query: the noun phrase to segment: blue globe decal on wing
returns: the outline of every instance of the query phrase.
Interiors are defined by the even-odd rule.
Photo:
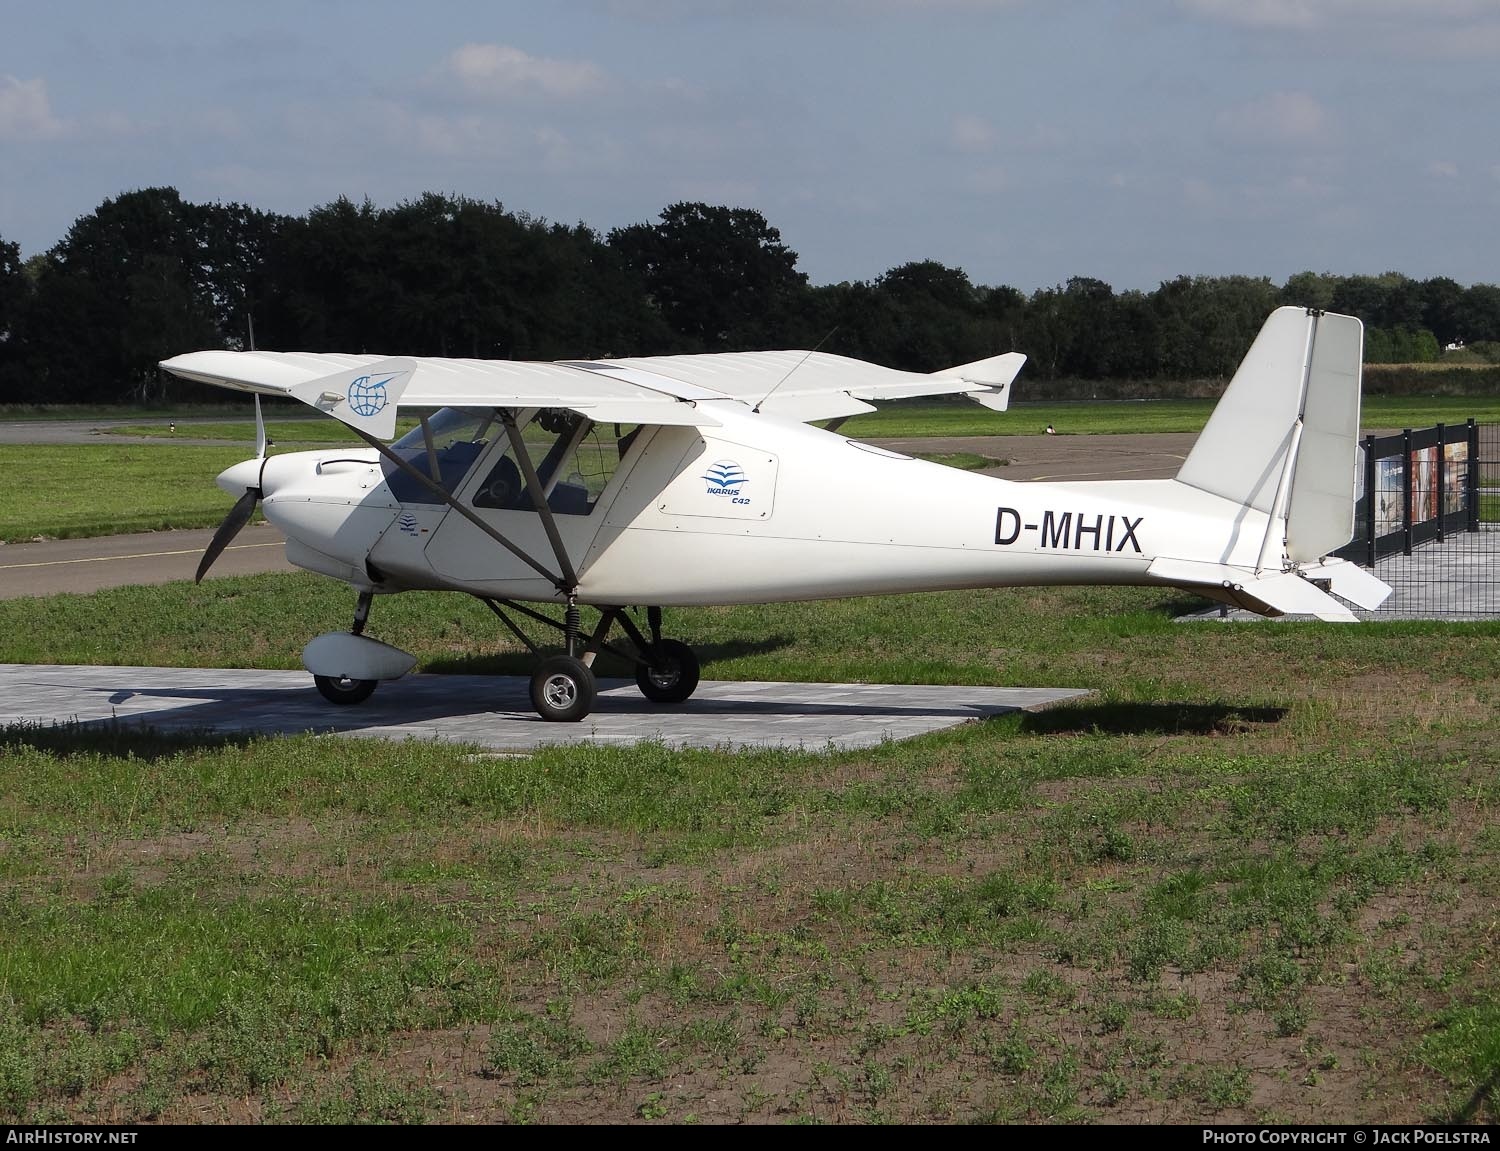
[[[369,417],[377,415],[387,406],[388,400],[386,385],[394,376],[372,383],[369,376],[363,376],[354,380],[350,385],[347,399],[350,407],[360,417]]]
[[[735,461],[715,461],[702,478],[706,481],[708,494],[722,496],[733,496],[738,494],[739,487],[748,481],[744,472]]]

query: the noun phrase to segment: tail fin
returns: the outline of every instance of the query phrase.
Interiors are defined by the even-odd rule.
[[[1283,306],[1270,315],[1176,477],[1178,481],[1271,515],[1270,536],[1283,524],[1287,558],[1295,562],[1313,562],[1349,542],[1354,532],[1353,488],[1358,450],[1363,325],[1357,318]]]
[[[1328,555],[1352,539],[1354,526],[1354,483],[1357,462],[1363,327],[1357,318],[1284,306],[1270,315],[1177,475],[1177,481],[1266,515],[1266,530],[1254,565],[1193,557],[1158,557],[1148,569],[1152,577],[1266,614],[1311,614],[1329,620],[1353,620],[1349,610],[1326,593],[1329,588],[1366,609],[1378,606],[1391,590],[1376,578]]]

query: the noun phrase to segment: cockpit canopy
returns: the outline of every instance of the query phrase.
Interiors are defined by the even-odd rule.
[[[470,497],[475,508],[534,511],[517,455],[498,409],[442,408],[392,444],[392,451],[441,485],[448,492],[457,494],[477,465],[487,470]],[[567,408],[526,409],[516,416],[517,427],[549,508],[557,515],[590,515],[639,431],[639,425],[597,423]],[[384,463],[385,480],[397,499],[404,503],[441,503],[439,496],[388,460]],[[487,448],[497,440],[505,446],[498,456]]]

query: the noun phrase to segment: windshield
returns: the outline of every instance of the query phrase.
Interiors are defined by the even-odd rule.
[[[434,449],[438,483],[450,494],[455,491],[498,427],[498,418],[494,409],[469,409],[443,408],[427,418]],[[397,499],[404,503],[441,503],[441,499],[426,486],[387,460],[383,467],[387,484]],[[394,454],[410,463],[424,475],[432,476],[432,462],[428,458],[424,431],[420,425],[391,445]]]
[[[428,417],[428,424],[436,447],[440,450],[458,440],[471,442],[482,437],[483,432],[497,417],[492,409],[475,409],[441,408]],[[393,449],[425,448],[424,434],[420,424],[392,444]]]

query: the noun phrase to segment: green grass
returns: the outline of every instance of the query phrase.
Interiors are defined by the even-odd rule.
[[[138,734],[124,728],[0,729],[0,1116],[8,1121],[284,1121],[939,1122],[969,1121],[1384,1122],[1495,1118],[1493,894],[1500,871],[1497,627],[1489,625],[1189,625],[1170,622],[1182,598],[1146,589],[1031,589],[668,613],[668,629],[702,650],[708,676],[1087,685],[1093,699],[852,753],[670,751],[661,746],[557,748],[499,757],[430,742]],[[0,603],[0,659],[292,666],[306,636],[348,624],[346,591],[294,574]],[[428,669],[524,671],[486,613],[456,596],[410,594],[378,601],[370,632],[416,651]]]
[[[163,420],[190,418],[238,418],[245,410],[245,404],[228,401],[220,404],[176,404],[163,406],[66,404],[0,404],[0,422],[23,421],[64,421],[118,419],[150,419],[159,417]]]
[[[1183,400],[1058,403],[1017,402],[1005,413],[995,413],[963,400],[919,401],[892,403],[878,411],[850,418],[839,432],[857,439],[1042,434],[1050,423],[1062,435],[1169,433],[1199,433],[1216,403],[1212,400]],[[1500,397],[1401,397],[1368,396],[1363,400],[1361,424],[1366,429],[1393,429],[1430,426],[1439,422],[1459,424],[1472,417],[1485,424],[1500,421]]]
[[[1500,423],[1500,396],[1460,397],[1374,396],[1363,399],[1361,424],[1364,429],[1392,429],[1429,427],[1439,423],[1462,425],[1470,417],[1482,424]]]
[[[1010,460],[968,452],[946,453],[920,453],[914,453],[922,459],[963,470],[985,470],[1008,465]]]
[[[90,444],[71,446],[39,445],[0,445],[0,540],[12,542],[39,536],[65,538],[162,529],[212,526],[221,521],[232,502],[212,483],[214,475],[252,453],[244,447],[208,447]]]
[[[168,442],[174,439],[201,439],[220,440],[246,445],[252,455],[256,429],[252,418],[240,422],[176,423],[174,431],[167,422],[109,426],[99,430],[105,436],[154,437]],[[339,421],[328,418],[311,418],[291,421],[271,422],[266,424],[268,438],[275,446],[312,446],[359,442],[354,433]]]
[[[221,440],[252,446],[255,441],[254,417],[246,416],[243,420],[204,422],[174,422],[165,419],[151,423],[136,423],[99,428],[104,436],[143,437],[159,438],[166,442],[176,439]],[[351,429],[339,421],[331,418],[312,415],[288,420],[266,422],[267,436],[272,445],[300,450],[323,445],[361,442]],[[412,417],[397,420],[396,436],[401,436],[417,427],[419,422]]]

